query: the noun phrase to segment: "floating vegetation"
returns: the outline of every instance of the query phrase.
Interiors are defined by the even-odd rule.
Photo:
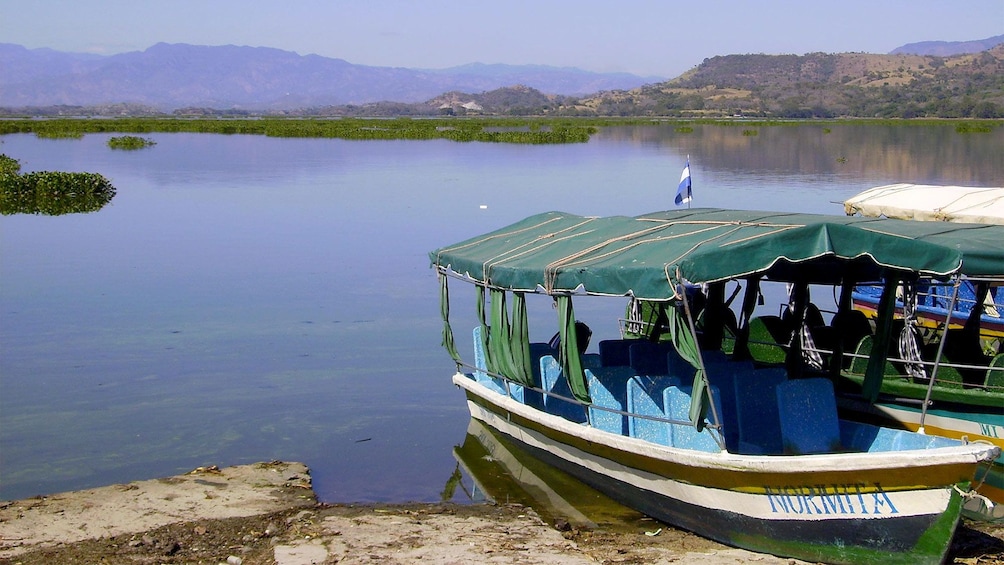
[[[101,209],[114,197],[116,190],[106,178],[97,173],[39,172],[20,174],[20,162],[6,155],[0,154],[0,215],[23,214],[64,215],[62,214],[94,212]]]
[[[56,139],[81,139],[85,136],[83,132],[75,131],[44,131],[42,132],[37,132],[35,136],[39,138]]]
[[[18,176],[20,172],[20,162],[4,154],[0,154],[0,182],[6,182],[8,175]]]
[[[209,133],[232,135],[263,135],[272,137],[311,138],[319,137],[358,140],[417,140],[446,139],[461,142],[481,142],[537,144],[586,143],[601,127],[617,126],[673,124],[676,132],[682,134],[693,133],[696,126],[742,127],[745,136],[758,136],[758,128],[772,127],[799,127],[807,124],[824,125],[824,133],[830,133],[832,124],[895,125],[905,127],[944,127],[947,120],[911,119],[732,119],[726,118],[653,120],[649,118],[579,117],[550,118],[532,117],[454,117],[424,118],[410,117],[388,118],[339,117],[291,118],[272,117],[225,118],[135,117],[110,119],[104,118],[8,119],[0,120],[0,134],[33,133],[41,137],[77,137],[90,133],[146,134],[153,132]],[[961,133],[993,131],[1000,123],[992,120],[967,120],[954,126]]]
[[[111,137],[107,142],[109,147],[113,149],[130,150],[136,150],[152,146],[157,143],[153,140],[136,136],[128,136],[123,136]]]
[[[964,123],[956,126],[956,133],[991,133],[993,129],[991,125],[984,123]]]
[[[263,135],[272,137],[309,138],[317,137],[362,140],[399,139],[421,140],[430,139],[446,139],[462,142],[478,141],[483,142],[545,144],[586,142],[598,129],[598,122],[570,119],[498,118],[460,119],[454,118],[432,119],[312,118],[208,119],[147,118],[121,118],[117,119],[95,119],[7,120],[0,121],[0,135],[14,133],[34,133],[41,136],[113,132],[130,134],[156,132],[212,133],[234,135]],[[127,143],[131,145],[137,142],[131,140],[134,136],[109,139],[110,147],[113,140],[130,139]]]

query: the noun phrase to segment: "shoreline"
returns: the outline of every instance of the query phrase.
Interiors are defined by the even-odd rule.
[[[183,475],[11,501],[0,501],[0,564],[39,565],[45,563],[197,563],[307,565],[324,563],[391,562],[460,562],[568,564],[631,562],[723,565],[736,563],[795,564],[799,561],[732,548],[655,522],[655,531],[610,531],[602,528],[578,529],[559,519],[546,524],[532,508],[519,505],[461,505],[449,503],[358,504],[318,504],[307,467],[301,463],[272,461],[224,468],[201,467]],[[959,527],[949,560],[959,563],[1004,563],[1004,524],[967,523]]]

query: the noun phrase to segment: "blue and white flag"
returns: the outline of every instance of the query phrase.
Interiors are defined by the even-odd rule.
[[[690,203],[692,196],[692,186],[689,159],[689,155],[685,167],[683,170],[675,199],[675,205],[681,205],[685,203]]]

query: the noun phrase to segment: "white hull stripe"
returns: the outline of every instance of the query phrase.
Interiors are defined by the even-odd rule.
[[[539,433],[519,426],[469,400],[469,408],[473,417],[531,447],[545,451],[581,467],[639,489],[694,505],[764,520],[788,520],[809,521],[853,519],[880,519],[937,514],[946,510],[951,497],[951,490],[947,488],[889,492],[858,492],[851,488],[845,492],[825,494],[811,487],[811,478],[805,486],[795,485],[775,493],[761,494],[747,493],[706,487],[677,481],[626,466],[553,440]]]

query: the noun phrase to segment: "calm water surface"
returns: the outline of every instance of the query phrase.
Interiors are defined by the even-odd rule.
[[[419,141],[356,141],[186,134],[149,134],[157,146],[134,152],[109,150],[106,135],[89,135],[81,140],[46,140],[27,135],[0,136],[0,152],[22,161],[22,170],[96,171],[111,179],[119,194],[98,213],[54,217],[17,215],[0,217],[0,500],[177,474],[202,465],[230,465],[275,459],[303,461],[311,467],[318,496],[326,502],[438,501],[458,467],[452,450],[464,442],[469,418],[462,395],[449,381],[454,366],[439,344],[438,284],[426,258],[430,250],[546,210],[560,210],[588,215],[639,214],[671,207],[683,162],[691,155],[696,205],[842,214],[838,201],[868,187],[895,182],[1001,186],[1004,182],[1004,130],[960,135],[953,127],[827,125],[756,128],[699,126],[691,133],[678,133],[673,126],[604,129],[585,145],[535,146]],[[465,352],[469,334],[457,325],[458,342]],[[599,337],[617,332],[591,322]],[[585,301],[577,312],[593,321]]]

